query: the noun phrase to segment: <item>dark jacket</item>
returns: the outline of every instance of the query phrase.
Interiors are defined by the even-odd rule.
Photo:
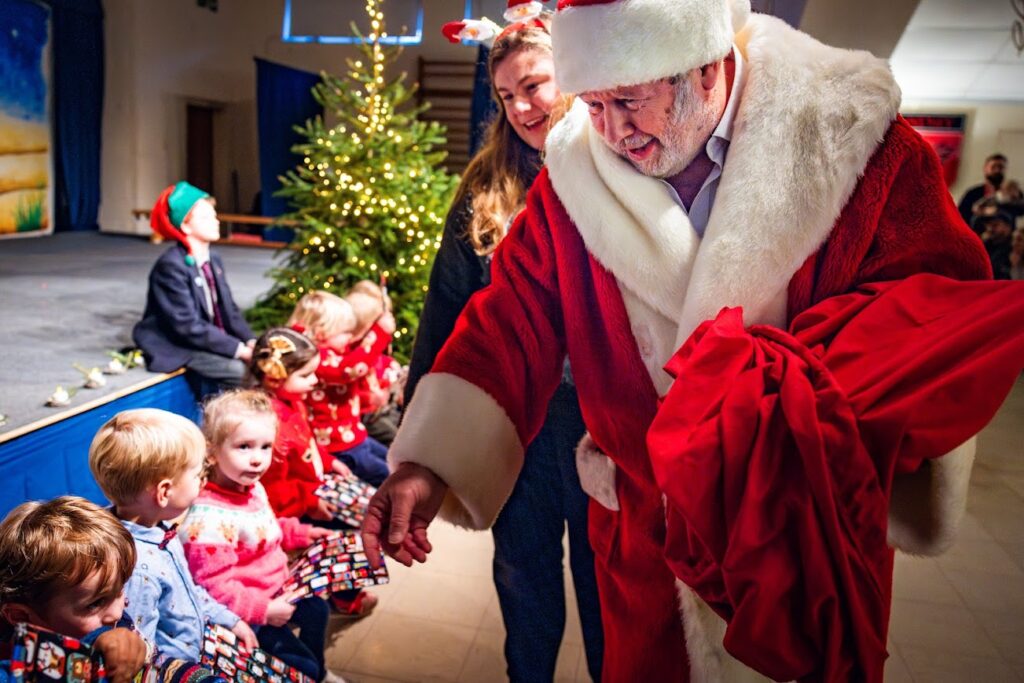
[[[468,193],[458,205],[453,205],[447,217],[440,247],[436,255],[429,282],[429,288],[420,320],[410,362],[410,367],[404,395],[405,405],[409,404],[419,380],[429,372],[437,356],[454,329],[455,322],[474,293],[490,284],[490,256],[482,257],[475,252],[469,240],[468,231],[472,210],[471,205],[472,199]],[[540,155],[532,151],[524,160],[522,172],[527,175],[528,185],[532,183],[540,169]]]
[[[198,266],[185,264],[187,253],[183,245],[177,244],[168,249],[157,261],[150,273],[146,307],[142,319],[133,329],[133,341],[143,352],[148,370],[156,372],[170,372],[182,367],[187,363],[194,351],[205,351],[230,358],[234,356],[239,345],[254,337],[252,330],[245,321],[232,296],[220,257],[211,250],[210,259],[216,284],[218,304],[225,330],[218,329],[207,312],[204,291],[200,283],[202,276]]]
[[[967,190],[962,197],[958,205],[958,209],[961,216],[966,224],[971,227],[974,216],[973,209],[974,204],[985,197],[985,184],[981,184],[972,187]]]

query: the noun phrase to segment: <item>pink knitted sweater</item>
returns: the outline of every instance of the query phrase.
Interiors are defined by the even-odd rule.
[[[208,482],[192,506],[179,529],[179,536],[184,546],[189,567],[196,582],[201,585],[217,600],[254,626],[265,624],[268,604],[288,578],[288,559],[284,551],[306,547],[310,544],[310,525],[303,524],[294,518],[275,518],[263,486],[258,482],[246,493],[233,492]]]

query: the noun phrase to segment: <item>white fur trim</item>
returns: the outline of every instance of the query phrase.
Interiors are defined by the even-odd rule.
[[[600,141],[581,102],[551,131],[546,146],[547,165],[554,188],[581,235],[589,252],[641,301],[678,324],[674,349],[701,323],[727,306],[743,306],[746,323],[784,324],[786,288],[797,268],[824,242],[853,191],[864,168],[897,114],[900,92],[885,62],[863,52],[829,48],[771,16],[753,15],[735,39],[748,68],[725,165],[704,239],[698,239],[688,220],[661,182],[641,175]]]
[[[614,462],[598,447],[588,432],[583,437],[576,448],[576,465],[583,491],[607,509],[614,511],[620,510],[615,484],[616,467]]]
[[[965,511],[970,477],[976,450],[976,438],[972,438],[946,455],[926,462],[913,474],[896,476],[894,480],[889,512],[888,542],[891,547],[915,555],[935,556],[945,552],[954,542]]]
[[[562,92],[575,93],[639,84],[682,73],[720,59],[729,52],[735,33],[743,26],[750,11],[750,0],[620,0],[601,4],[565,7],[557,12],[551,24],[556,80]]]
[[[484,529],[491,526],[511,493],[523,465],[524,449],[512,422],[496,400],[477,386],[455,375],[446,373],[430,373],[421,380],[388,453],[388,460],[393,471],[402,462],[414,462],[430,469],[449,485],[450,490],[440,515],[455,524],[474,529]]]
[[[771,680],[731,656],[725,649],[723,643],[727,624],[688,586],[677,579],[676,584],[690,667],[690,683],[764,683]]]

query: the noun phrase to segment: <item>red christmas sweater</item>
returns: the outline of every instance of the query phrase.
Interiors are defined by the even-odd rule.
[[[323,449],[333,453],[346,451],[359,445],[367,438],[367,432],[360,420],[364,396],[369,396],[367,378],[371,376],[376,380],[374,369],[392,337],[375,324],[364,338],[352,346],[342,355],[327,347],[320,348],[321,362],[316,374],[320,384],[305,398],[309,411],[309,422],[317,444]]]
[[[361,415],[372,414],[384,406],[373,404],[373,391],[389,391],[401,372],[401,365],[393,358],[387,355],[381,355],[375,365],[372,372],[359,381],[357,390],[360,397]]]
[[[277,434],[274,442],[272,463],[261,480],[266,490],[271,506],[278,517],[300,517],[316,510],[320,499],[314,493],[321,482],[324,472],[332,469],[333,457],[318,445],[309,424],[306,407],[298,396],[278,390],[271,398],[279,420]]]

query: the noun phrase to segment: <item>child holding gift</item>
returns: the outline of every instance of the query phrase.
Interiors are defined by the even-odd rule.
[[[147,643],[122,620],[125,603],[122,588],[134,570],[136,555],[132,537],[107,511],[82,498],[66,496],[46,502],[26,502],[13,509],[0,525],[0,637],[7,642],[13,624],[24,622],[78,639],[91,646],[103,656],[108,677],[115,683],[128,683],[149,658]],[[0,661],[0,679],[4,676],[4,665]]]
[[[255,627],[260,647],[316,680],[342,680],[326,670],[324,663],[324,641],[329,613],[327,602],[313,596],[292,604],[287,596],[276,596],[289,577],[287,551],[308,547],[312,540],[331,535],[329,530],[304,524],[294,517],[275,517],[260,479],[270,466],[278,422],[271,400],[262,390],[234,390],[209,400],[204,409],[203,430],[208,446],[209,478],[182,524],[182,539],[192,576],[216,598]],[[294,635],[288,626],[298,626],[299,636]]]
[[[311,340],[302,333],[290,328],[272,328],[259,338],[254,347],[250,375],[267,393],[279,421],[271,461],[262,478],[270,505],[278,516],[307,518],[323,526],[337,526],[334,520],[335,506],[318,497],[315,492],[322,482],[325,471],[331,471],[342,476],[352,476],[351,471],[341,462],[322,450],[314,438],[307,416],[304,398],[317,384],[316,372],[320,362],[320,354]],[[332,606],[345,616],[362,617],[369,613],[377,603],[377,597],[364,591],[345,591],[335,595],[331,602]]]

